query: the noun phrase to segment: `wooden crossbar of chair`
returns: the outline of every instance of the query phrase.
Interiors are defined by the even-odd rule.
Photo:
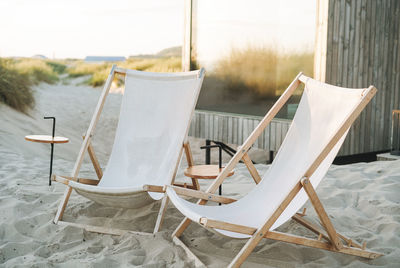
[[[301,181],[294,187],[286,198],[270,218],[266,220],[263,226],[258,229],[245,226],[236,226],[229,223],[216,222],[209,219],[203,219],[199,222],[206,227],[221,229],[241,233],[249,234],[251,237],[230,264],[229,267],[239,267],[253,250],[263,237],[319,248],[369,258],[376,258],[383,254],[366,251],[364,244],[361,249],[349,239],[337,233],[332,224],[314,190],[308,178],[310,178],[318,167],[365,107],[376,93],[376,88],[370,85],[359,104],[342,124],[338,131],[331,137],[329,142],[305,173]],[[269,231],[271,227],[285,209],[300,190],[304,188],[314,207],[327,233],[320,231],[312,225],[306,223],[300,220],[303,225],[310,229],[318,232],[318,240],[311,240],[307,238],[293,236]],[[287,101],[301,82],[306,83],[308,78],[300,72],[266,115],[257,126],[222,171],[219,175],[204,193],[214,193],[222,183],[229,173],[236,165],[242,159],[248,168],[256,183],[258,183],[257,175],[253,172],[253,167],[249,167],[246,163],[249,163],[247,152],[263,131]],[[172,234],[173,238],[181,236],[184,231],[189,225],[192,220],[185,218]],[[201,199],[196,203],[202,205],[206,204],[207,200]],[[340,238],[347,242],[346,247],[340,240]],[[328,242],[319,241],[326,238]],[[294,219],[299,221],[298,216]]]

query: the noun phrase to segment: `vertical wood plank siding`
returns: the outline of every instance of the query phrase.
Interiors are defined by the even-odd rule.
[[[400,30],[400,1],[396,0],[329,0],[328,17],[326,68],[325,82],[339,86],[356,88],[367,87],[372,84],[378,88],[378,92],[376,96],[362,113],[353,125],[343,145],[339,154],[348,155],[386,150],[390,150],[391,122],[391,110],[400,108],[400,46],[399,42]]]
[[[189,136],[206,139],[221,141],[225,143],[241,145],[251,133],[259,123],[263,117],[259,116],[251,116],[226,113],[210,111],[196,110],[189,130]],[[291,123],[291,120],[283,119],[274,119],[271,124],[256,141],[253,147],[270,151],[277,151],[282,143]]]

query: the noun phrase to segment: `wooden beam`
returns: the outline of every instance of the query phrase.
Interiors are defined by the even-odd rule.
[[[101,167],[96,156],[92,145],[91,142],[90,142],[88,146],[88,153],[90,157],[92,163],[94,167],[96,173],[99,180],[102,178],[103,174]]]
[[[201,191],[184,188],[173,186],[166,186],[172,188],[173,188],[176,193],[184,196],[196,198],[219,203],[228,204],[236,201],[238,200],[214,194],[206,193]]]
[[[315,233],[322,238],[327,239],[325,240],[330,241],[329,238],[329,236],[325,233],[326,232],[314,224],[304,219],[303,217],[296,214],[291,218],[308,229]]]
[[[194,162],[190,146],[189,142],[185,142],[183,145],[185,153],[186,159],[187,159],[188,167],[190,167],[194,165]],[[198,181],[196,178],[191,178],[192,182],[193,189],[199,190],[200,188]]]
[[[251,175],[256,184],[258,184],[261,180],[261,178],[251,159],[248,154],[249,153],[245,153],[242,158],[242,159]]]
[[[342,253],[350,255],[362,257],[370,259],[374,259],[384,255],[383,254],[375,252],[360,249],[351,247],[345,246],[338,250],[331,246],[331,244],[326,242],[320,241],[299,236],[293,235],[273,231],[269,232],[265,235],[265,238],[271,239],[279,241],[291,243],[310,247],[327,250],[329,251]]]
[[[88,153],[90,157],[92,163],[96,173],[99,180],[102,178],[103,174],[102,170],[96,155],[94,151],[93,147],[91,143],[91,141],[89,141],[88,148]],[[82,138],[85,139],[85,135],[83,135]]]
[[[160,231],[164,218],[164,216],[166,212],[168,205],[169,197],[165,194],[162,200],[161,204],[156,221],[155,228],[154,226],[153,234],[154,234]]]
[[[66,185],[69,185],[69,181],[73,181],[78,182],[83,184],[92,185],[98,185],[99,181],[99,180],[90,179],[84,178],[75,178],[67,176],[62,176],[53,174],[52,176],[52,180],[57,182],[62,183]]]
[[[330,240],[333,246],[337,249],[339,249],[343,247],[343,245],[340,240],[333,225],[328,216],[313,187],[308,178],[302,178],[301,183],[310,200],[320,219],[322,223],[328,234]]]
[[[165,194],[164,194],[158,214],[153,232],[154,233],[158,232],[161,228],[164,218],[165,213],[167,209],[168,203],[169,200],[167,195]],[[174,172],[169,182],[168,181],[168,185],[172,185],[174,183],[176,176],[179,164],[182,157],[182,152],[184,147],[182,145],[179,152],[178,161],[176,162]],[[165,193],[165,190],[163,186],[161,191],[158,187],[162,187],[157,185],[157,189],[153,187],[153,190],[157,190],[163,192],[161,193]]]
[[[205,227],[210,228],[225,230],[238,233],[250,235],[253,235],[257,230],[256,228],[247,226],[229,223],[210,219],[204,217],[200,218],[200,219],[199,223]]]
[[[180,237],[186,228],[190,225],[191,221],[189,218],[185,217],[184,219],[178,226],[174,231],[171,236],[172,238],[176,237]]]
[[[144,235],[146,236],[153,235],[152,233],[140,232],[112,228],[82,224],[69,222],[63,221],[58,221],[57,225],[66,226],[71,226],[79,228],[84,229],[87,231],[92,232],[105,234],[116,235],[120,236],[126,233],[130,233],[143,236]]]
[[[185,154],[187,161],[189,167],[194,165],[194,162],[189,142],[185,142],[183,145],[185,153]]]
[[[325,82],[326,74],[326,61],[327,49],[328,27],[328,11],[329,1],[325,0],[317,0],[316,17],[316,30],[314,56],[314,79],[319,80],[317,81]]]
[[[182,70],[183,72],[190,71],[191,59],[191,53],[192,31],[192,7],[193,5],[192,0],[184,0],[184,34],[182,52]]]
[[[298,213],[297,213],[291,218],[318,235],[322,238],[323,238],[329,241],[329,237],[323,229],[319,228],[320,227],[314,224],[315,223],[310,222],[303,218],[303,216]],[[337,232],[336,232],[339,238],[343,239],[347,244],[347,246],[355,247],[361,249],[363,249],[362,245],[361,245],[349,238]]]

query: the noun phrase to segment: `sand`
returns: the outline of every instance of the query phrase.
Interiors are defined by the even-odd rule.
[[[24,140],[24,135],[51,133],[51,121],[41,119],[45,115],[57,117],[56,134],[70,138],[71,143],[56,145],[55,154],[54,173],[62,175],[70,174],[81,143],[81,137],[88,125],[101,90],[79,85],[75,82],[70,85],[54,85],[40,84],[35,90],[37,104],[35,110],[27,116],[0,104],[0,267],[124,267],[128,266],[149,267],[193,267],[193,263],[181,248],[172,243],[170,236],[183,217],[171,204],[168,208],[162,231],[154,236],[143,236],[128,234],[119,237],[88,232],[79,228],[59,226],[51,223],[65,187],[60,184],[47,186],[49,163],[49,145],[28,142]],[[261,241],[242,267],[361,267],[365,266],[388,267],[400,267],[400,161],[379,161],[341,166],[332,166],[317,191],[337,230],[359,242],[366,241],[368,249],[384,253],[383,257],[371,260],[268,240]],[[127,210],[103,207],[73,193],[64,215],[64,220],[148,232],[152,231],[160,204],[156,202],[144,208]],[[208,267],[225,267],[246,241],[227,238],[210,232],[193,223],[181,238]],[[102,167],[106,166],[118,117],[121,94],[111,94],[106,104],[94,138],[94,146]],[[239,198],[255,186],[244,165],[239,163],[235,175],[223,184],[223,194]],[[278,230],[299,235],[313,236],[310,232],[294,222],[287,222]],[[198,139],[190,138],[196,164],[204,163],[204,152],[198,149],[205,141]],[[81,176],[96,177],[92,167],[86,159],[82,167]],[[252,150],[251,154],[257,163],[265,163],[265,152]],[[184,181],[183,170],[186,164],[183,159],[178,174],[177,181]],[[316,216],[311,206],[307,204],[309,218],[315,220]],[[268,165],[256,164],[261,175],[268,169]],[[207,182],[202,181],[201,186],[205,189]],[[218,159],[215,152],[212,159]],[[225,155],[224,162],[230,159]]]

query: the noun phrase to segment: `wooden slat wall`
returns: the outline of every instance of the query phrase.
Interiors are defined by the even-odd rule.
[[[257,116],[251,116],[226,113],[210,111],[196,110],[190,126],[189,136],[206,139],[221,141],[225,143],[241,145],[259,123],[263,117]],[[262,135],[258,138],[253,147],[271,151],[277,151],[282,143],[291,123],[291,120],[283,119],[274,119],[271,123],[265,130]]]
[[[391,122],[391,110],[400,108],[400,45],[399,41],[400,31],[400,1],[396,0],[329,0],[326,57],[325,82],[339,86],[359,88],[373,85],[378,89],[378,93],[353,125],[341,149],[340,154],[345,155],[390,150]]]

